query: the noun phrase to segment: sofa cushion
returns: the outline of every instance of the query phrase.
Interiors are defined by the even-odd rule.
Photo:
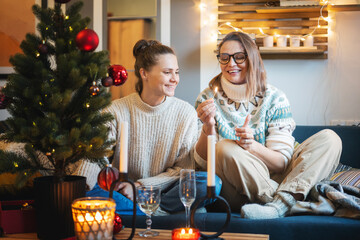
[[[360,187],[360,170],[348,170],[346,171],[342,171],[334,174],[330,179],[330,180],[335,181],[343,185],[349,185],[357,187]]]

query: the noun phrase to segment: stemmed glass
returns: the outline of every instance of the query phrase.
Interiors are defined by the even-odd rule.
[[[179,192],[179,196],[181,201],[184,205],[186,214],[186,228],[190,228],[190,208],[192,204],[195,200],[196,194],[195,169],[183,169],[180,171]]]
[[[159,232],[151,230],[151,225],[152,223],[151,216],[156,210],[159,207],[160,203],[161,190],[159,187],[149,186],[141,186],[137,187],[137,202],[141,210],[146,214],[147,218],[146,220],[147,228],[146,230],[138,233],[141,237],[151,237],[158,236]]]

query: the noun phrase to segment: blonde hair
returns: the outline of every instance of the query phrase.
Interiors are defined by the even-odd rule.
[[[221,48],[226,41],[238,41],[244,48],[247,55],[248,66],[248,70],[246,74],[247,85],[246,92],[246,97],[248,100],[253,97],[259,94],[263,94],[266,89],[266,72],[263,63],[262,59],[258,50],[257,46],[251,38],[247,34],[239,32],[231,32],[225,36],[221,42],[218,47],[218,53],[220,53]],[[217,85],[219,88],[222,73],[220,73],[210,81],[209,86],[213,90]]]

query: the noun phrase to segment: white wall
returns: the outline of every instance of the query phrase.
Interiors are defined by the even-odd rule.
[[[292,106],[293,116],[298,125],[329,125],[331,120],[360,120],[360,52],[360,31],[358,30],[360,25],[360,11],[344,12],[330,13],[332,20],[329,24],[329,54],[327,60],[263,60],[268,74],[268,82],[277,87],[285,92]],[[201,38],[201,89],[206,88],[210,79],[221,71],[220,70],[213,52],[216,47],[216,41],[210,39],[210,35],[216,28],[216,22],[210,22],[211,24],[202,29]],[[206,9],[202,14],[202,20],[214,12],[213,7],[216,1],[212,0],[201,0],[207,5]]]

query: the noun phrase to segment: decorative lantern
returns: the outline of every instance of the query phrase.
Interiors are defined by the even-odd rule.
[[[96,197],[89,197],[85,198],[80,198],[73,201],[72,207],[72,211],[74,223],[74,227],[77,239],[82,240],[92,239],[95,240],[102,240],[107,239],[111,240],[113,236],[113,230],[116,204],[114,200],[110,198]]]

